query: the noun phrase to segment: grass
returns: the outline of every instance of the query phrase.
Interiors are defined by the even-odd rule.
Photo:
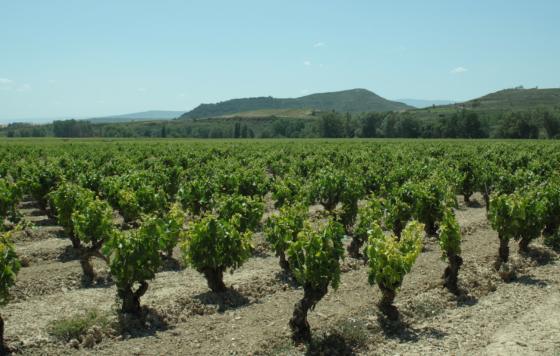
[[[49,334],[57,339],[68,342],[73,339],[80,339],[80,337],[86,334],[88,330],[94,326],[100,327],[103,331],[110,327],[111,322],[108,313],[103,313],[95,309],[91,309],[82,314],[75,315],[68,318],[65,318],[54,321],[50,324],[48,330]]]

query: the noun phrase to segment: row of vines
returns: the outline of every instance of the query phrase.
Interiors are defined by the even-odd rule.
[[[461,264],[461,231],[455,215],[458,196],[469,204],[474,193],[479,192],[486,202],[488,221],[498,233],[500,245],[495,268],[506,279],[511,278],[508,264],[510,240],[518,240],[520,253],[528,252],[531,241],[543,235],[547,241],[557,240],[560,223],[560,151],[554,143],[497,142],[471,143],[432,142],[273,142],[265,143],[63,142],[47,141],[36,145],[18,142],[0,145],[0,302],[6,303],[20,267],[12,236],[26,224],[18,212],[18,204],[24,200],[33,200],[62,227],[80,257],[84,278],[93,283],[97,275],[91,259],[100,259],[107,264],[116,287],[121,312],[138,315],[142,312],[141,299],[164,262],[173,258],[173,249],[180,248],[182,264],[201,272],[213,293],[227,291],[222,275],[238,268],[252,256],[252,238],[257,233],[262,233],[271,249],[278,256],[280,267],[303,288],[303,298],[295,305],[290,324],[295,342],[306,341],[312,336],[306,316],[331,288],[337,289],[341,278],[341,261],[346,254],[368,264],[369,281],[383,292],[379,307],[389,320],[398,318],[398,311],[393,303],[399,288],[420,253],[425,236],[438,237],[443,258],[448,262],[441,282],[451,293],[460,294],[458,279]],[[323,206],[321,219],[310,215],[310,206]],[[273,213],[265,215],[267,204],[273,204]]]

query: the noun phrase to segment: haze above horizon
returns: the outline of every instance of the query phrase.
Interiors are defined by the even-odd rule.
[[[187,111],[202,103],[209,103],[236,98],[261,96],[296,97],[312,93],[364,88],[388,99],[406,98],[440,100],[467,100],[501,89],[523,85],[527,87],[560,87],[560,75],[557,66],[560,50],[556,44],[560,33],[555,19],[560,11],[560,2],[545,0],[535,2],[492,0],[476,5],[464,0],[451,2],[442,0],[377,2],[367,1],[290,1],[267,3],[260,1],[106,1],[29,1],[3,2],[0,14],[0,123],[21,118],[87,117],[153,110]]]

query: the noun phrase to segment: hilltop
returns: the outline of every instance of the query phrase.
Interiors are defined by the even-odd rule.
[[[239,116],[240,113],[267,110],[303,109],[308,110],[348,112],[353,113],[398,111],[412,109],[412,107],[402,103],[388,100],[383,98],[372,92],[365,89],[354,89],[342,91],[313,94],[297,98],[285,98],[263,97],[233,99],[213,104],[202,104],[181,116],[180,119],[187,119],[204,118],[228,116]],[[266,114],[273,114],[275,111],[270,111]]]
[[[560,108],[560,89],[556,88],[546,89],[531,88],[533,89],[516,88],[498,91],[464,103],[465,106],[475,110],[494,111],[501,111],[508,110],[512,111],[521,110],[532,110],[540,108],[545,109],[553,109]]]

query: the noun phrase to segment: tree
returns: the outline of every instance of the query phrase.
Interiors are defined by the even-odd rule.
[[[560,133],[560,120],[559,118],[548,111],[544,111],[542,114],[543,125],[549,139],[557,138]]]
[[[248,128],[246,124],[244,124],[241,129],[241,137],[243,138],[247,138],[248,136]]]
[[[341,224],[329,220],[324,228],[319,232],[314,231],[308,223],[299,234],[295,242],[291,243],[287,251],[289,265],[298,284],[303,285],[304,295],[302,299],[296,303],[292,317],[289,323],[292,333],[292,337],[295,342],[310,341],[311,333],[307,318],[308,310],[313,310],[315,306],[327,293],[329,285],[337,289],[340,282],[340,261],[343,257],[344,252],[342,242],[344,230]]]
[[[467,138],[481,138],[485,136],[484,129],[483,131],[482,125],[478,117],[477,113],[473,112],[469,112],[467,113],[463,112],[463,122],[462,124],[463,128],[461,136]]]
[[[320,119],[319,124],[319,132],[321,137],[331,138],[335,138],[344,137],[344,125],[342,120],[337,113],[333,112],[328,112],[330,113],[323,114]]]
[[[349,138],[354,137],[354,129],[352,123],[352,117],[350,113],[346,113],[344,127],[344,136]]]
[[[251,233],[248,232],[240,233],[238,227],[240,217],[237,215],[233,217],[231,221],[220,219],[216,216],[211,214],[206,214],[201,220],[191,223],[185,233],[185,239],[181,246],[183,254],[184,261],[198,271],[203,274],[207,281],[209,287],[213,292],[220,293],[225,292],[226,288],[223,279],[223,274],[228,268],[232,271],[240,267],[251,256]]]
[[[397,320],[399,317],[399,313],[393,302],[396,296],[396,291],[401,285],[405,275],[410,271],[417,257],[420,253],[422,249],[422,242],[424,235],[424,225],[416,221],[410,221],[402,232],[400,240],[393,235],[389,236],[384,234],[379,225],[375,224],[368,234],[368,247],[367,251],[369,264],[369,275],[368,280],[371,285],[376,283],[382,292],[382,298],[378,305],[380,309],[389,320]]]
[[[362,118],[362,137],[372,138],[377,137],[377,131],[381,124],[383,119],[379,114],[375,113],[370,113]]]
[[[236,122],[234,126],[234,138],[240,138],[241,134],[241,126],[240,122]]]
[[[529,113],[523,112],[515,112],[506,115],[502,118],[498,127],[498,136],[504,138],[513,138],[534,139],[538,138],[539,129],[533,121]]]
[[[93,127],[89,121],[76,120],[72,119],[73,120],[55,121],[53,123],[53,132],[55,137],[89,137],[93,136]]]

